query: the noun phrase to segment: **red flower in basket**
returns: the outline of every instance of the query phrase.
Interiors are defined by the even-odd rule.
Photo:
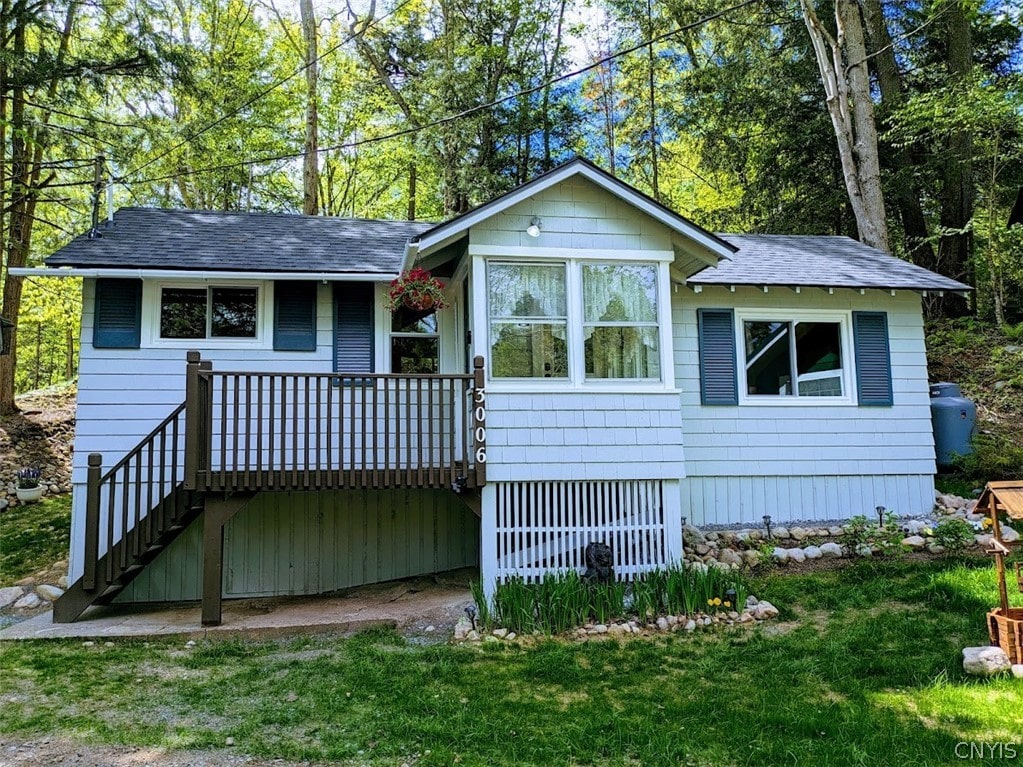
[[[439,310],[445,308],[447,304],[443,296],[444,284],[426,270],[419,267],[413,267],[391,282],[388,294],[387,307],[393,313],[403,308],[417,312],[427,312]]]

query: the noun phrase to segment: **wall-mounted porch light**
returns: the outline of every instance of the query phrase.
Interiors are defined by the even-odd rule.
[[[541,234],[542,222],[540,218],[534,216],[525,231],[530,237],[537,238]]]

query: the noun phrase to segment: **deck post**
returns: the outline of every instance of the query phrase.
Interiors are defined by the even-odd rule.
[[[90,453],[88,457],[85,522],[83,589],[88,592],[96,589],[96,575],[98,559],[99,520],[100,498],[100,482],[102,462],[102,455],[98,453]]]
[[[486,483],[486,405],[484,358],[478,355],[474,357],[473,367],[472,428],[473,455],[475,478],[475,487],[482,488]]]
[[[183,486],[187,490],[195,490],[197,486],[197,476],[202,439],[199,434],[200,426],[200,414],[199,369],[201,356],[198,350],[189,350],[186,354],[185,409],[184,468]]]
[[[224,527],[237,512],[247,504],[252,496],[246,495],[234,495],[226,497],[207,497],[203,514],[203,564],[201,621],[203,626],[219,626],[222,621]]]

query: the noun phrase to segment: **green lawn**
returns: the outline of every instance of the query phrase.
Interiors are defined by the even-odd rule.
[[[50,567],[54,562],[68,558],[71,496],[63,495],[45,499],[37,503],[21,505],[0,512],[0,586],[8,585],[36,571]]]
[[[784,608],[781,621],[755,628],[691,636],[576,644],[544,639],[535,645],[419,646],[391,633],[372,633],[341,640],[321,637],[277,642],[221,641],[186,649],[182,641],[122,642],[85,648],[79,641],[0,644],[0,734],[28,738],[50,735],[87,742],[214,748],[235,737],[234,752],[295,759],[330,759],[352,764],[487,765],[802,765],[955,764],[958,741],[1023,742],[1023,683],[1016,680],[977,681],[962,676],[960,648],[987,642],[982,615],[997,597],[990,562],[863,562],[836,572],[802,576],[770,575],[755,590]]]

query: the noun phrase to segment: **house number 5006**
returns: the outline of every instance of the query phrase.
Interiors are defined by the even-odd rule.
[[[475,455],[476,462],[481,463],[486,463],[486,453],[485,442],[486,434],[485,421],[486,415],[485,402],[486,394],[483,388],[475,389],[473,416],[475,424],[473,433],[474,439],[477,444]]]

